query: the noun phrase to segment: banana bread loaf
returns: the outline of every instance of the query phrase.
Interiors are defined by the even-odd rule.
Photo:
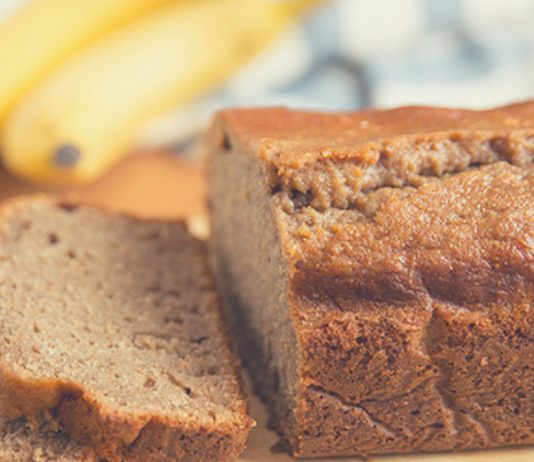
[[[246,437],[253,422],[247,413],[247,402],[242,390],[237,368],[218,309],[218,300],[205,260],[203,244],[190,236],[181,223],[142,221],[92,208],[58,203],[48,199],[34,198],[8,203],[0,209],[0,414],[13,419],[25,416],[34,421],[52,415],[57,424],[78,443],[96,450],[98,456],[111,461],[230,461],[244,449]]]
[[[226,289],[226,297],[244,359],[251,371],[258,391],[270,404],[273,421],[295,456],[326,456],[440,450],[533,444],[534,436],[534,101],[482,112],[419,107],[337,114],[294,112],[283,109],[248,109],[224,111],[217,116],[207,138],[212,157],[210,171],[210,200],[214,262]]]

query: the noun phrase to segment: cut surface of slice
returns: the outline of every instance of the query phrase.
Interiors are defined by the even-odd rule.
[[[242,390],[237,363],[230,351],[228,339],[220,317],[218,299],[205,259],[203,243],[191,237],[181,223],[143,221],[88,207],[60,203],[51,199],[38,197],[6,203],[0,212],[0,412],[12,418],[27,416],[31,418],[50,413],[66,433],[79,443],[95,449],[100,456],[110,461],[169,461],[232,460],[243,450],[247,434],[254,421],[248,416],[247,401]]]

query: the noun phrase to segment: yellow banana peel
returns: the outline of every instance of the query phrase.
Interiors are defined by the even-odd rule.
[[[0,24],[0,62],[2,66],[0,81],[0,124],[19,98],[41,79],[52,68],[67,56],[94,39],[145,12],[170,0],[32,0],[22,5],[15,13]]]
[[[197,0],[188,2],[170,2],[89,47],[67,61],[23,98],[7,120],[2,135],[2,149],[4,164],[14,174],[35,182],[63,185],[89,182],[103,174],[130,150],[140,127],[154,116],[176,105],[187,101],[218,84],[272,41],[302,8],[317,3],[308,1],[276,2],[265,0]]]

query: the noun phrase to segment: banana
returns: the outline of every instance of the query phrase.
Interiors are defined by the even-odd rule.
[[[50,75],[23,99],[7,120],[2,135],[2,153],[5,166],[16,175],[35,182],[62,185],[89,182],[103,174],[132,148],[136,134],[142,125],[161,112],[195,97],[219,83],[272,41],[296,15],[318,1],[275,2],[268,0],[198,0],[190,2],[172,2],[164,5],[76,55]]]
[[[0,124],[19,98],[24,94],[52,68],[67,56],[79,48],[105,33],[167,0],[33,0],[24,4],[0,26],[0,60],[2,67],[0,82]]]

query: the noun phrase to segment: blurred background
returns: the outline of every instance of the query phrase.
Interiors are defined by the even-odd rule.
[[[534,0],[204,0],[0,0],[0,58],[3,62],[0,84],[0,151],[4,170],[0,175],[0,190],[33,190],[35,183],[41,188],[88,188],[94,194],[93,183],[120,184],[113,171],[126,162],[129,178],[136,177],[135,187],[123,187],[121,195],[161,188],[162,176],[177,165],[161,164],[158,174],[147,157],[167,155],[195,161],[200,155],[199,142],[214,110],[229,106],[278,105],[319,110],[352,110],[364,107],[386,107],[410,104],[424,104],[484,108],[534,97]],[[161,192],[167,195],[177,193],[172,189]]]

